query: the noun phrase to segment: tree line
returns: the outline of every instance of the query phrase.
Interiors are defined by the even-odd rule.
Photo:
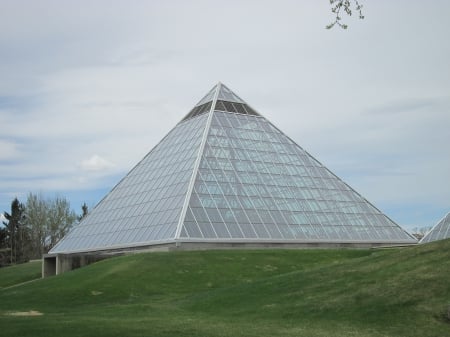
[[[87,205],[83,203],[82,210],[82,215],[77,215],[70,207],[70,203],[66,198],[58,196],[51,199],[44,198],[42,194],[29,193],[26,202],[22,203],[16,198],[12,201],[10,212],[5,211],[3,214],[7,221],[3,221],[3,226],[0,224],[0,267],[13,264],[26,262],[32,259],[39,259],[51,249],[70,229],[73,225],[87,215],[88,209]]]

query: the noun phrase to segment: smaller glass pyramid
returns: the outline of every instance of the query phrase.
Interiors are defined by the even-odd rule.
[[[421,240],[420,243],[426,243],[439,240],[450,238],[450,212],[434,226]]]

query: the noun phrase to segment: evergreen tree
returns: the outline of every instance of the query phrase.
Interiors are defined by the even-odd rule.
[[[25,215],[24,217],[25,210],[24,206],[16,197],[11,204],[11,212],[9,213],[5,211],[4,216],[8,222],[3,222],[4,226],[5,226],[3,236],[9,254],[7,262],[11,264],[24,262],[28,260],[29,242],[29,231],[25,224]]]
[[[0,267],[4,266],[9,264],[9,257],[8,240],[6,227],[0,227]]]
[[[79,222],[87,216],[88,212],[88,205],[87,207],[86,203],[83,203],[82,207],[81,205],[82,210],[82,214],[79,216],[77,218]]]

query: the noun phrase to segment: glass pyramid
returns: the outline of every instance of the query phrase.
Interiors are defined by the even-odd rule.
[[[190,242],[243,243],[300,243],[311,242],[324,243],[415,244],[416,239],[396,224],[331,172],[224,85],[219,82],[113,189],[108,193],[82,222],[74,227],[49,253],[67,253],[149,246],[158,244]]]
[[[450,212],[434,226],[421,240],[420,243],[426,243],[439,240],[450,238]]]

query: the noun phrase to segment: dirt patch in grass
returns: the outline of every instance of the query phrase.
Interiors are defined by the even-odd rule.
[[[42,313],[34,310],[30,310],[30,311],[17,312],[13,312],[7,313],[4,315],[11,316],[23,316],[21,317],[28,316],[41,316],[44,314]]]

